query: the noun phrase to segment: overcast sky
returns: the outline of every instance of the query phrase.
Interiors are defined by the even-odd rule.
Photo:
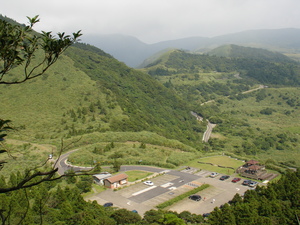
[[[247,30],[260,29],[300,28],[300,0],[50,0],[2,0],[0,13],[21,23],[27,23],[26,15],[32,17],[36,15],[40,15],[40,23],[34,28],[38,31],[45,30],[43,31],[64,32],[69,33],[81,30],[83,34],[121,34],[133,36],[146,43],[153,43],[166,40],[170,40],[194,36],[210,37]]]

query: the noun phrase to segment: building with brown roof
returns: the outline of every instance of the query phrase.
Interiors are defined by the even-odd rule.
[[[269,173],[266,171],[265,166],[260,164],[258,161],[254,160],[250,160],[246,162],[246,164],[238,168],[236,171],[238,173],[242,176],[245,177],[252,179],[261,180],[270,180],[276,177],[277,175],[278,174]]]
[[[120,186],[128,183],[128,175],[121,173],[122,174],[118,174],[114,176],[104,179],[104,186],[112,189],[120,187]]]
[[[250,160],[246,162],[248,166],[259,164],[259,162],[255,160]]]

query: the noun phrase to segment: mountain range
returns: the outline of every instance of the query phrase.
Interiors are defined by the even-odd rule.
[[[110,54],[117,59],[127,64],[128,66],[137,68],[149,57],[159,52],[169,49],[180,49],[198,53],[206,52],[222,45],[233,44],[250,47],[262,48],[273,51],[278,51],[284,53],[298,53],[300,50],[300,29],[290,28],[283,29],[275,29],[253,30],[213,37],[212,38],[204,37],[191,37],[174,40],[165,41],[152,44],[146,44],[134,37],[117,34],[107,35],[86,35],[82,38],[83,42],[92,44]]]

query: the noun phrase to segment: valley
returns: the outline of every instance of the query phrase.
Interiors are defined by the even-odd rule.
[[[118,213],[135,224],[143,223],[138,214],[130,211],[140,207],[146,224],[159,223],[152,217],[172,218],[179,220],[178,224],[196,224],[203,223],[216,224],[220,215],[232,218],[256,218],[258,224],[272,224],[270,218],[278,224],[292,224],[296,219],[289,216],[299,212],[298,189],[299,184],[300,150],[300,63],[283,54],[265,49],[226,44],[206,52],[166,49],[147,59],[139,70],[129,67],[104,51],[89,44],[65,39],[68,48],[51,67],[35,78],[19,82],[18,78],[22,75],[30,63],[36,63],[45,56],[41,53],[46,49],[39,49],[33,59],[26,63],[21,61],[6,69],[6,61],[1,61],[2,78],[1,89],[0,115],[1,121],[0,180],[1,200],[0,219],[7,218],[10,224],[17,224],[20,215],[25,216],[19,224],[59,224],[75,224],[78,219],[86,222],[82,224],[97,224],[96,219],[104,219],[104,224],[116,224]],[[208,177],[211,172],[217,172],[221,175],[240,176],[235,170],[239,163],[250,159],[257,160],[269,171],[280,175],[272,183],[259,185],[256,190],[234,183]],[[115,174],[134,169],[158,173],[152,180],[157,187],[144,191],[144,183],[138,183],[124,189],[112,191],[93,184],[92,174],[104,172]],[[204,184],[210,184],[208,188],[200,191],[208,200],[200,202],[201,209],[189,199],[183,199],[165,210],[156,210],[163,204],[181,195],[187,194]],[[41,36],[30,34],[21,46],[14,53],[24,57],[31,57],[27,43]],[[41,61],[49,63],[62,48],[45,53],[46,60]],[[101,206],[111,198],[122,200],[115,204],[118,208]],[[74,168],[95,168],[90,174],[80,174]],[[249,215],[249,202],[257,214]],[[215,166],[214,160],[223,162],[226,166]],[[210,212],[212,216],[205,219],[201,214]],[[195,221],[188,223],[185,213]],[[44,37],[39,43],[46,39],[51,43],[56,40]],[[212,161],[201,164],[207,157]],[[234,197],[232,205],[226,203]],[[167,188],[172,182],[173,190]],[[269,205],[278,210],[270,210]],[[89,196],[94,190],[95,196]],[[244,212],[242,217],[238,212]]]

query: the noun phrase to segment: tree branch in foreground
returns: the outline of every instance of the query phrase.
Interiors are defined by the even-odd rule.
[[[59,160],[61,156],[63,151],[71,145],[81,140],[81,138],[79,138],[79,139],[65,146],[63,140],[61,142],[61,147],[59,153],[58,159],[57,159],[55,164],[52,166],[50,170],[46,171],[41,171],[43,166],[45,166],[49,159],[45,160],[47,161],[41,165],[33,169],[27,170],[29,171],[25,173],[25,177],[21,180],[16,183],[18,184],[8,187],[6,187],[0,188],[0,193],[7,193],[13,191],[31,187],[38,185],[41,183],[46,182],[53,181],[63,178],[61,177],[74,176],[91,175],[94,173],[90,173],[93,171],[94,167],[88,170],[82,171],[75,171],[71,174],[69,173],[57,176],[58,167],[56,165]]]

